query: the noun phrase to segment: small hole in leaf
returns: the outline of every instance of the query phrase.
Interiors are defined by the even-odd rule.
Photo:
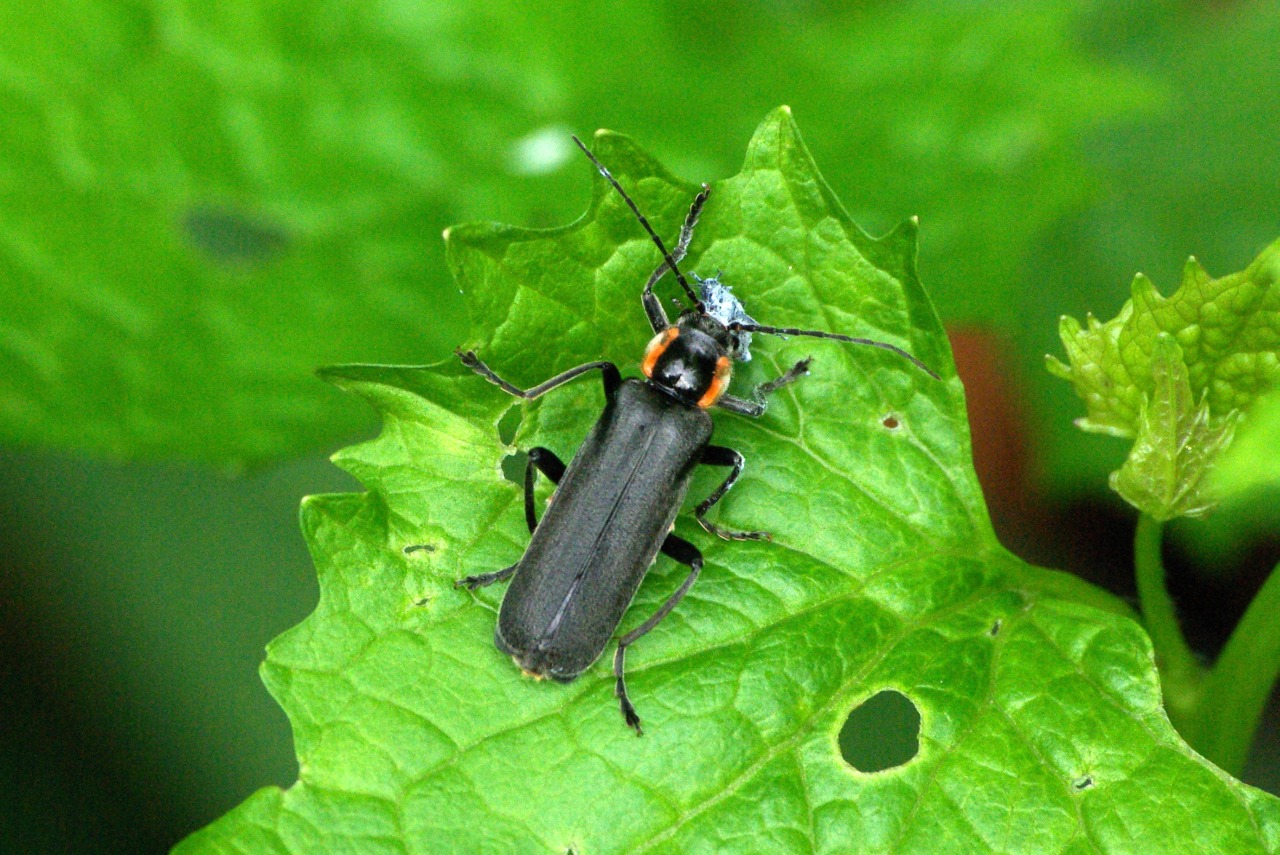
[[[528,457],[526,452],[518,451],[504,457],[501,462],[501,468],[504,478],[522,487],[524,483],[524,475]]]
[[[1091,788],[1094,786],[1094,782],[1091,776],[1085,776],[1073,782],[1073,787],[1078,791],[1083,791]]]
[[[514,440],[523,418],[522,408],[518,406],[511,406],[504,414],[499,421],[497,426],[500,441],[505,445],[510,445]]]
[[[903,765],[915,757],[919,749],[920,714],[913,702],[899,691],[885,690],[876,694],[851,711],[839,734],[839,744],[842,758],[860,772],[873,773]]]
[[[890,430],[897,430],[900,426],[900,422],[897,417],[892,414],[890,414],[883,417],[881,422],[883,427]]]

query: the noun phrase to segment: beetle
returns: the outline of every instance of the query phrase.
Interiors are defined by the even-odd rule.
[[[471,351],[456,351],[463,364],[517,398],[530,401],[588,372],[601,371],[606,402],[603,412],[568,466],[547,447],[530,448],[524,476],[524,509],[531,540],[520,561],[502,570],[460,579],[455,585],[472,589],[512,578],[499,610],[494,643],[528,675],[569,683],[594,663],[606,648],[646,573],[661,552],[690,569],[684,581],[653,615],[619,639],[614,657],[615,692],[626,724],[640,736],[644,731],[625,684],[625,651],[672,612],[696,581],[705,562],[697,546],[671,532],[697,465],[729,467],[729,475],[695,510],[695,518],[706,531],[728,540],[769,540],[767,531],[731,531],[707,519],[707,512],[734,486],[744,470],[745,459],[737,450],[710,444],[714,425],[708,410],[715,407],[754,418],[766,412],[769,394],[807,373],[811,359],[802,359],[778,377],[755,387],[746,399],[728,393],[733,360],[748,361],[751,333],[813,337],[885,348],[904,357],[936,379],[938,375],[909,353],[889,343],[819,331],[767,326],[754,321],[718,277],[700,279],[698,296],[679,268],[711,189],[705,184],[693,200],[673,251],[669,251],[642,212],[606,167],[574,136],[574,141],[628,205],[663,257],[643,288],[641,302],[654,334],[639,365],[645,379],[624,379],[614,363],[599,360],[574,367],[526,390],[501,378]],[[670,270],[692,304],[671,323],[653,287]],[[535,514],[535,469],[557,485],[541,521]]]

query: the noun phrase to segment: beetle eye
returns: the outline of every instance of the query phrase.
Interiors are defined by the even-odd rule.
[[[668,346],[679,334],[679,327],[672,326],[654,336],[647,345],[641,365],[642,371],[647,378],[651,378],[653,370],[657,361]]]

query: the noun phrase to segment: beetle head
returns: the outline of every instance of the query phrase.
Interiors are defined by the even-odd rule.
[[[723,324],[695,310],[683,312],[676,324],[655,336],[647,346],[641,368],[651,384],[685,404],[702,408],[713,406],[729,386],[732,361],[730,350],[731,334]]]

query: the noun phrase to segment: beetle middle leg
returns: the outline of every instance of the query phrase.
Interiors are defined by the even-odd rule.
[[[626,690],[624,672],[626,648],[650,631],[678,605],[700,574],[704,561],[700,551],[691,543],[673,534],[668,534],[661,547],[661,552],[677,561],[690,567],[690,573],[681,585],[655,613],[637,628],[626,634],[620,639],[614,656],[615,694],[619,699],[621,710],[627,725],[633,728],[638,736],[642,735],[640,720]]]
[[[709,496],[696,507],[695,517],[705,530],[727,540],[771,540],[771,535],[764,531],[735,531],[723,528],[709,521],[704,514],[719,501],[736,482],[745,467],[745,459],[740,452],[726,447],[708,446],[703,449],[700,463],[705,465],[722,466],[732,466],[732,471],[722,484]]]
[[[536,529],[538,522],[535,511],[534,473],[535,467],[555,484],[559,483],[566,469],[565,464],[555,453],[545,447],[535,447],[529,450],[526,465],[524,483],[524,505],[526,522],[531,533]],[[505,580],[513,574],[518,566],[518,563],[498,571],[466,577],[455,582],[455,587],[464,587],[473,590]]]

